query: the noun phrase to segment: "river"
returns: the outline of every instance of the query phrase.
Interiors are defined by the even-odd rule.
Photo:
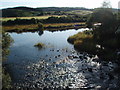
[[[57,88],[67,88],[65,87],[74,88],[104,88],[112,87],[115,88],[118,86],[117,81],[117,75],[115,76],[110,73],[118,66],[114,63],[110,62],[99,62],[99,58],[95,55],[91,55],[84,52],[77,52],[72,45],[67,42],[67,38],[70,36],[88,29],[86,28],[82,28],[77,30],[73,29],[69,30],[52,32],[48,31],[44,31],[43,33],[37,32],[27,32],[18,34],[16,33],[9,33],[14,40],[10,48],[10,53],[7,60],[3,63],[7,66],[12,79],[14,87],[17,88],[52,88],[50,89]],[[34,47],[35,44],[40,42],[45,44],[45,46],[41,49],[37,49],[39,48]],[[110,78],[113,76],[113,79]]]

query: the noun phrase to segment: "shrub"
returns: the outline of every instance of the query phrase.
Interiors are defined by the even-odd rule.
[[[69,37],[68,40],[68,42],[72,43],[73,44],[74,44],[75,49],[79,50],[80,51],[85,51],[90,53],[95,54],[97,49],[96,46],[96,44],[93,39],[93,35],[91,30],[88,31],[80,32],[79,33]]]
[[[93,33],[92,35],[91,30],[88,31],[80,32],[79,33],[69,37],[68,40],[68,42],[74,44],[74,41],[87,39],[91,39],[93,37]]]

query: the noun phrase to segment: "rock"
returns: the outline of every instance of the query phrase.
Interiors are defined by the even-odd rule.
[[[89,59],[86,57],[84,57],[84,59]]]
[[[59,52],[59,50],[56,51]]]
[[[61,55],[58,55],[59,58]]]
[[[25,76],[28,77],[30,77],[30,75]]]
[[[100,86],[96,86],[95,89],[100,89],[102,87]]]
[[[74,56],[73,54],[73,58],[80,58],[78,56]]]
[[[52,60],[50,57],[49,60]]]
[[[92,71],[93,73],[92,68],[88,68],[88,71],[92,73]]]
[[[37,86],[39,85],[35,84],[35,88],[39,87]]]
[[[98,59],[91,59],[93,60],[91,61],[98,62]]]
[[[57,58],[57,56],[54,57]]]
[[[90,58],[94,57],[92,56],[94,55],[89,55]]]
[[[79,56],[80,59],[83,59],[83,56]]]
[[[69,59],[73,59],[73,56],[68,55],[68,57]]]

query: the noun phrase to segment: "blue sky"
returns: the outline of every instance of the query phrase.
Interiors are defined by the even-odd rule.
[[[79,7],[92,8],[96,8],[101,6],[103,1],[104,1],[106,0],[1,0],[0,3],[3,5],[0,5],[0,8],[5,8],[12,7],[21,6],[36,7]],[[118,8],[118,4],[119,0],[108,0],[106,1],[111,1],[110,2],[113,8]]]

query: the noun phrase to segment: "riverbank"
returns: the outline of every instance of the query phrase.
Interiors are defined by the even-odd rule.
[[[74,29],[85,28],[86,26],[85,22],[80,22],[82,23],[57,23],[47,24],[43,24],[44,30],[53,31],[63,30],[70,29]],[[2,29],[7,32],[31,32],[38,31],[38,24],[31,24],[29,25],[16,25],[6,26],[2,26]]]
[[[117,49],[119,46],[118,40],[115,38],[110,39],[112,38],[108,39],[110,40],[98,42],[95,37],[93,33],[95,31],[91,30],[87,30],[87,31],[80,32],[74,35],[69,37],[67,40],[68,42],[74,45],[74,47],[77,51],[84,52],[88,52],[86,53],[97,55],[101,60],[110,61],[114,61],[118,62],[119,60],[120,55],[118,54],[119,52],[119,48],[117,51]]]
[[[73,44],[75,48],[79,51],[83,51],[84,53],[84,51],[92,54],[96,54],[96,51],[97,47],[96,49],[96,44],[93,39],[93,35],[92,32],[94,31],[90,30],[88,30],[86,31],[80,32],[74,35],[69,37],[67,40],[69,43]]]

